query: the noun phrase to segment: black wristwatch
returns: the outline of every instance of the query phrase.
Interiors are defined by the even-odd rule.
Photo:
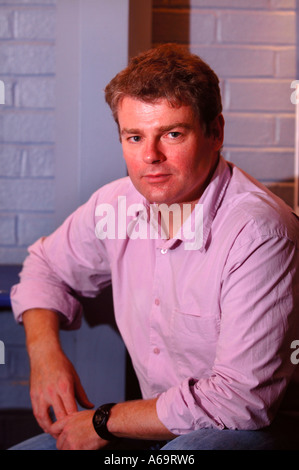
[[[108,431],[107,427],[107,423],[110,415],[110,412],[111,408],[116,404],[114,403],[109,403],[107,404],[101,405],[95,412],[93,416],[93,425],[95,430],[100,437],[105,440],[109,441],[117,439],[118,438]]]

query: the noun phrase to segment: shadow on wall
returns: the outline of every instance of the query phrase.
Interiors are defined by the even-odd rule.
[[[103,324],[109,325],[111,327],[118,333],[118,329],[114,317],[114,311],[112,291],[112,286],[107,286],[96,298],[79,297],[78,299],[82,305],[84,316],[89,326],[92,327]]]
[[[153,45],[164,43],[173,42],[188,46],[190,45],[190,0],[185,0],[183,3],[185,12],[179,10],[171,13],[171,21],[169,21],[169,13],[162,11],[157,12],[153,9],[152,30]]]
[[[108,285],[96,298],[79,297],[82,306],[84,317],[87,323],[91,328],[100,325],[108,325],[119,334],[117,325],[115,321],[113,299],[112,286]],[[131,400],[141,398],[141,393],[138,381],[129,355],[126,350],[125,364],[126,370],[125,374],[126,378],[125,383],[125,396],[126,400]]]

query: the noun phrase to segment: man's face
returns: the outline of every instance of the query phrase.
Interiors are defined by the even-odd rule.
[[[126,96],[121,102],[118,109],[118,117],[122,147],[129,175],[136,189],[151,203],[177,203],[190,202],[199,198],[207,185],[216,165],[219,151],[223,141],[223,119],[221,115],[216,119],[214,124],[217,136],[205,137],[199,121],[195,116],[190,106],[171,107],[166,99],[162,99],[153,103],[148,103]]]

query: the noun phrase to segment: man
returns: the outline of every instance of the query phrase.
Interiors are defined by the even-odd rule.
[[[30,255],[25,261],[20,283],[12,289],[12,301],[16,320],[24,323],[31,368],[31,396],[34,413],[41,427],[54,438],[58,449],[100,449],[110,445],[117,447],[120,438],[169,441],[163,449],[248,448],[270,448],[287,445],[277,438],[277,424],[284,438],[292,420],[285,426],[278,420],[284,408],[283,400],[295,377],[296,367],[290,359],[292,341],[298,337],[299,315],[298,220],[288,207],[265,188],[221,156],[224,124],[218,78],[208,65],[199,58],[174,45],[164,45],[144,53],[132,60],[128,67],[114,78],[106,88],[106,98],[116,121],[129,176],[102,187],[52,235],[38,241],[29,249]],[[92,297],[112,281],[116,322],[131,357],[142,391],[142,399],[77,412],[76,398],[85,408],[93,408],[85,394],[75,370],[61,350],[58,337],[59,326],[78,326],[81,311],[75,294]],[[53,423],[49,413],[51,406],[58,421]],[[123,217],[124,202],[129,210]],[[295,409],[287,402],[292,413]]]

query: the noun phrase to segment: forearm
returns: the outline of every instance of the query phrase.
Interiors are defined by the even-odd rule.
[[[143,400],[129,401],[117,404],[112,408],[107,427],[112,434],[118,437],[155,440],[167,440],[172,439],[176,436],[166,428],[159,419],[156,410],[156,403],[157,399],[150,399],[148,400]]]
[[[161,422],[157,416],[156,407],[156,398],[149,400],[139,400],[120,403],[112,407],[107,427],[110,432],[117,437],[122,438],[150,440],[169,440],[175,437]],[[105,448],[108,441],[101,439],[96,432],[92,424],[94,412],[93,410],[79,412],[65,417],[55,422],[51,428],[51,432],[57,439],[57,448],[61,450],[93,450]]]
[[[26,335],[26,344],[29,356],[31,359],[35,353],[39,354],[42,348],[43,351],[50,350],[61,351],[59,336],[59,317],[57,313],[53,311],[44,309],[31,309],[24,312],[23,317],[23,322]]]
[[[34,413],[40,425],[46,432],[50,432],[52,422],[49,412],[49,408],[52,407],[56,418],[60,419],[69,414],[75,413],[77,410],[76,397],[81,405],[89,408],[94,406],[89,401],[86,395],[75,370],[73,366],[64,353],[60,344],[59,333],[59,326],[60,322],[59,315],[53,311],[44,309],[32,309],[23,313],[23,321],[26,333],[26,341],[30,362],[31,371],[30,382],[30,394]]]

